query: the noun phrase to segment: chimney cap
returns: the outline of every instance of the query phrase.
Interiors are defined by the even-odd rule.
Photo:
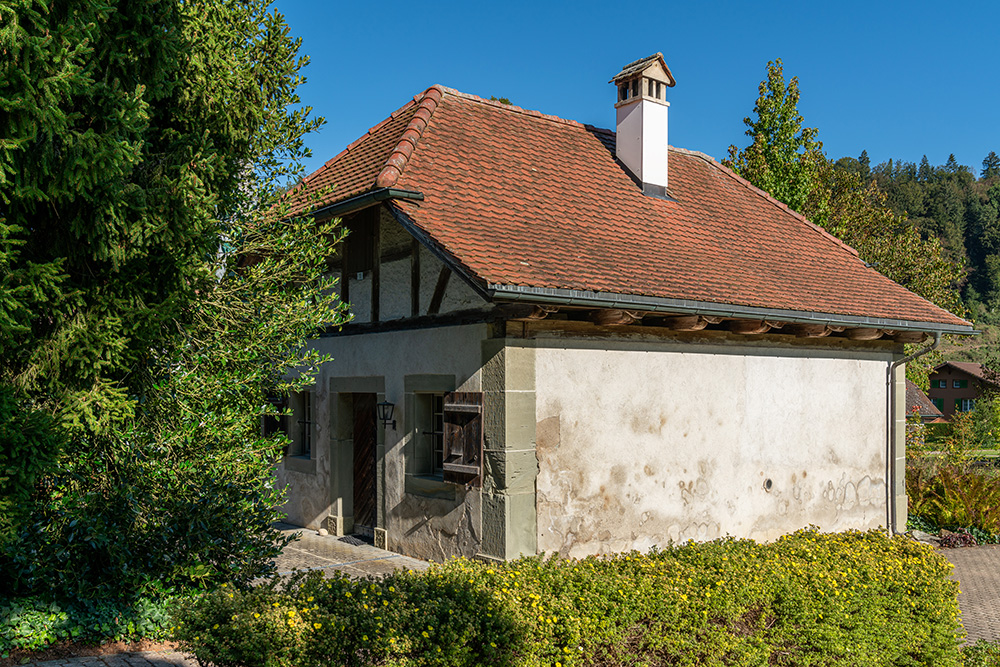
[[[676,82],[672,74],[666,65],[661,52],[635,61],[625,65],[622,69],[609,83],[614,83],[618,84],[625,80],[633,78],[649,69],[657,64],[661,67],[666,79],[664,82],[669,88],[675,86]]]

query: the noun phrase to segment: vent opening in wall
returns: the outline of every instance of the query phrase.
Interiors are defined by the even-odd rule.
[[[768,492],[770,492],[772,488],[773,484],[772,480],[769,478],[764,481],[763,486],[764,490]]]

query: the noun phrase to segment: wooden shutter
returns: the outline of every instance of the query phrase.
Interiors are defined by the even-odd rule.
[[[479,486],[481,481],[483,438],[483,394],[479,392],[453,392],[445,395],[443,407],[443,439],[444,449],[443,472],[445,481]]]

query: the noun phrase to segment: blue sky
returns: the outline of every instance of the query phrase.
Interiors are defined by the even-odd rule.
[[[890,158],[918,162],[925,153],[933,164],[943,164],[951,153],[977,171],[989,150],[1000,152],[1000,46],[995,34],[1000,21],[1000,3],[886,2],[672,2],[588,1],[419,2],[331,0],[279,0],[274,6],[285,15],[293,34],[303,38],[302,52],[310,56],[301,98],[328,122],[309,142],[315,156],[306,164],[310,172],[428,86],[437,83],[480,96],[508,97],[518,106],[613,129],[615,92],[608,80],[627,62],[661,51],[678,84],[670,92],[670,144],[724,158],[729,144],[745,145],[743,118],[751,113],[768,60],[782,58],[786,77],[798,76],[802,95],[799,108],[808,126],[817,127],[828,157],[857,156],[865,148],[874,164]]]

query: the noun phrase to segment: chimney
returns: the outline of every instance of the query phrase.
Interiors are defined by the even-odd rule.
[[[666,88],[675,86],[675,81],[664,61],[661,52],[626,65],[611,81],[617,86],[616,156],[642,185],[644,194],[668,199],[668,117],[669,103],[666,99]]]

